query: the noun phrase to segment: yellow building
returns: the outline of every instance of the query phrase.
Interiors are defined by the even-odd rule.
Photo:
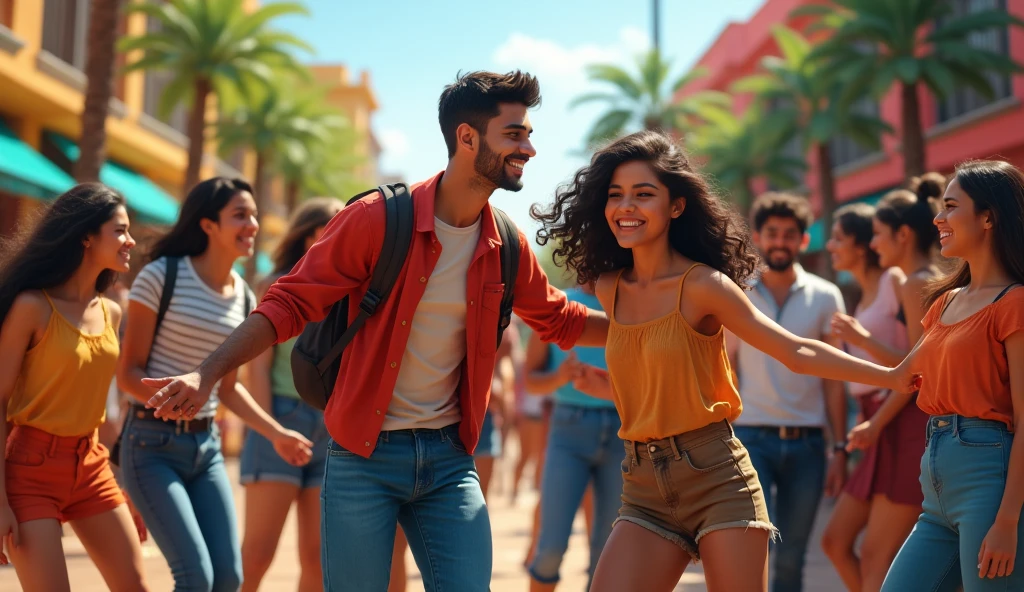
[[[343,65],[323,65],[310,66],[315,81],[327,89],[327,102],[338,108],[349,120],[357,135],[356,151],[364,160],[354,175],[373,185],[380,183],[379,158],[382,149],[371,127],[371,116],[379,106],[371,87],[369,72],[362,71],[356,83],[351,82],[348,68]]]

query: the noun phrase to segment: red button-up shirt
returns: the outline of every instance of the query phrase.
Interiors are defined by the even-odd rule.
[[[415,223],[410,252],[392,293],[346,347],[336,383],[323,418],[332,438],[351,452],[368,458],[374,449],[392,396],[409,336],[413,316],[442,250],[434,230],[434,201],[440,174],[411,188]],[[385,206],[380,194],[359,200],[337,214],[292,272],[275,282],[254,312],[262,314],[275,326],[278,344],[300,333],[306,323],[322,320],[336,301],[350,295],[349,319],[356,318],[359,302],[369,285],[372,271],[381,251],[385,224]],[[462,366],[458,393],[461,411],[460,437],[471,454],[476,448],[488,404],[497,347],[497,329],[504,286],[501,280],[500,236],[489,206],[482,213],[480,234],[467,275],[466,357]],[[583,331],[587,315],[586,307],[567,300],[563,292],[551,287],[521,230],[519,234],[520,261],[514,293],[514,312],[544,340],[566,349],[573,346]]]

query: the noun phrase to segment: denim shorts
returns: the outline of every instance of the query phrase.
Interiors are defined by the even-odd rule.
[[[485,415],[478,444],[473,456],[476,457],[500,457],[502,451],[501,432],[495,425],[493,413],[488,411]]]
[[[299,399],[275,394],[272,399],[272,410],[274,418],[286,429],[290,429],[300,433],[313,442],[312,459],[307,465],[299,467],[291,465],[278,455],[271,442],[253,430],[248,429],[240,459],[240,483],[245,484],[263,481],[271,481],[288,483],[304,489],[321,487],[324,473],[329,435],[324,425],[322,413]]]

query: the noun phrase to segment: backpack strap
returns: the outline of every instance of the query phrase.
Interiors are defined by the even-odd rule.
[[[385,201],[386,223],[382,249],[372,272],[370,284],[359,305],[359,312],[326,356],[320,360],[317,366],[322,375],[340,355],[369,317],[373,315],[379,304],[387,299],[396,283],[409,251],[414,228],[413,205],[411,193],[406,185],[401,184],[383,185],[376,189],[356,196],[349,203],[371,193],[380,192],[383,196]]]
[[[515,224],[507,214],[500,209],[492,207],[492,210],[502,243],[501,248],[501,270],[504,293],[501,301],[498,334],[498,345],[500,345],[504,332],[510,324],[513,311],[514,291],[520,259],[520,252],[521,244],[518,230]]]
[[[170,303],[175,287],[179,269],[179,264],[181,260],[181,256],[167,256],[165,259],[165,276],[162,289],[153,336],[154,343],[160,327],[165,316],[169,308]],[[147,368],[152,352],[152,344],[151,344],[149,356],[147,356]]]

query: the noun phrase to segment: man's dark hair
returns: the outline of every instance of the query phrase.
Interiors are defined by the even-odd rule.
[[[773,217],[794,219],[801,233],[806,232],[813,222],[814,218],[809,201],[805,198],[797,195],[779,192],[769,192],[759,196],[752,205],[750,214],[754,230],[759,232],[768,219]]]
[[[438,106],[440,127],[448,150],[449,159],[456,153],[456,131],[459,125],[466,123],[482,134],[486,132],[487,122],[499,114],[499,103],[519,103],[531,108],[539,105],[541,100],[539,84],[535,76],[517,70],[506,74],[480,71],[457,75],[455,82],[446,86],[440,97]]]

